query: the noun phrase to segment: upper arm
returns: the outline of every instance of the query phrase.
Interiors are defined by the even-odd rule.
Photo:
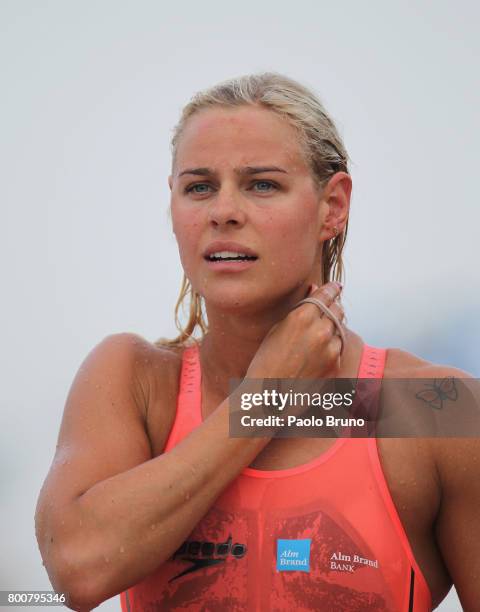
[[[456,439],[452,438],[437,441],[443,445],[442,454],[444,458],[439,467],[442,489],[442,501],[436,525],[437,541],[444,560],[457,591],[464,610],[469,611],[477,610],[480,597],[480,521],[480,438]]]
[[[38,500],[36,517],[37,537],[41,546],[61,520],[62,509],[95,484],[112,476],[127,470],[152,458],[149,439],[145,425],[146,404],[148,400],[143,365],[149,354],[149,344],[137,335],[125,333],[108,336],[89,353],[77,372],[68,394],[61,424],[55,456]]]
[[[469,611],[477,610],[480,597],[480,437],[475,437],[456,438],[439,438],[434,441],[437,468],[441,485],[442,495],[440,508],[436,523],[436,537],[442,556],[455,586],[464,610]],[[442,372],[443,377],[452,376],[471,380],[470,389],[478,388],[478,382],[464,372],[455,369],[449,369]]]

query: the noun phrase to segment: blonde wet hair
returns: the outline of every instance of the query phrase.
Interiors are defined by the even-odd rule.
[[[172,169],[175,164],[178,143],[187,122],[196,112],[217,106],[222,107],[236,107],[246,105],[257,105],[268,109],[283,117],[298,130],[299,141],[318,187],[321,189],[335,173],[341,171],[349,173],[348,164],[349,158],[342,140],[333,121],[326,111],[322,103],[311,90],[293,79],[274,72],[256,73],[226,80],[195,94],[183,110],[178,124],[174,128],[171,142],[172,160]],[[179,296],[175,308],[175,324],[180,333],[173,339],[159,339],[154,343],[158,346],[176,347],[198,341],[194,335],[200,329],[200,340],[208,330],[208,324],[205,320],[203,299],[193,288],[184,274]],[[324,242],[322,253],[322,278],[318,283],[323,284],[331,280],[343,281],[344,273],[342,254],[347,234],[348,219],[344,231]],[[188,319],[184,327],[180,321],[179,313],[187,296],[189,300]]]

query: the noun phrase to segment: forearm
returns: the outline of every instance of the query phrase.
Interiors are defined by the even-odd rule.
[[[258,454],[271,438],[229,438],[229,411],[227,398],[211,416],[172,450],[123,473],[96,484],[73,502],[64,514],[63,537],[59,539],[62,573],[67,583],[75,578],[75,592],[91,593],[92,604],[102,601],[136,583],[152,572],[173,554],[227,486]]]

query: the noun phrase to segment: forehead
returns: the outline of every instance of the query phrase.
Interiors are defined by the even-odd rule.
[[[200,166],[225,167],[241,165],[251,165],[270,164],[288,166],[291,170],[308,171],[298,132],[288,121],[271,110],[251,105],[232,108],[216,107],[199,111],[189,118],[178,142],[176,156],[176,167],[180,171],[183,166]]]

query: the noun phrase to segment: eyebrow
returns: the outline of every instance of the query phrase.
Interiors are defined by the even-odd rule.
[[[289,173],[283,169],[276,166],[265,166],[257,167],[247,166],[242,168],[234,168],[234,172],[239,175],[251,175],[268,172],[276,172]],[[205,167],[198,168],[192,168],[184,170],[178,174],[178,177],[182,176],[186,174],[190,174],[204,176],[210,176],[215,175],[215,171],[209,168]]]

